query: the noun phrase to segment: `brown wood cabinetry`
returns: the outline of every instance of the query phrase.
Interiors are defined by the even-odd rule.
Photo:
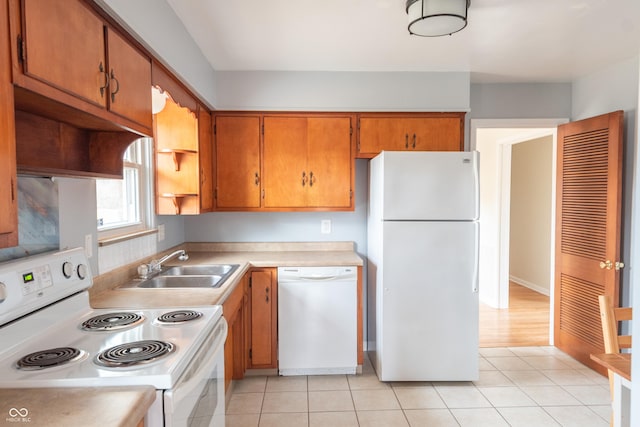
[[[85,128],[112,128],[114,123],[121,128],[148,136],[152,126],[151,103],[151,59],[131,44],[86,2],[79,0],[56,2],[32,0],[10,0],[12,15],[12,38],[17,41],[13,59],[14,71],[14,83],[19,87],[44,97],[41,103],[34,102],[30,95],[21,91],[17,92],[18,104],[25,103],[35,112],[46,116],[57,115],[57,102],[74,109],[75,113],[64,117],[64,121]],[[100,124],[96,117],[105,121]]]
[[[306,208],[310,209],[353,210],[354,163],[352,149],[352,129],[350,116],[312,115],[314,116],[264,116],[263,174],[264,208],[287,209]]]
[[[248,368],[270,369],[277,368],[277,268],[255,268],[250,271],[249,287],[250,321],[249,351]]]
[[[157,78],[166,85],[160,89],[168,94],[164,108],[154,116],[154,134],[156,165],[156,213],[165,215],[198,214],[211,211],[213,207],[212,119],[210,112],[182,89],[178,84],[169,82],[169,78],[165,73],[163,78],[156,77],[164,72],[160,70],[154,70],[154,79]],[[172,91],[166,90],[166,86],[170,86]]]
[[[223,112],[215,114],[216,202],[214,209],[232,211],[287,211],[354,210],[353,192],[355,177],[354,162],[353,125],[356,115],[327,113],[255,113]]]
[[[228,324],[228,333],[224,348],[225,356],[225,389],[227,389],[232,379],[242,379],[247,366],[248,346],[247,347],[248,338],[247,333],[249,330],[248,326],[249,304],[248,288],[249,274],[245,274],[236,288],[223,305],[223,314]]]
[[[215,119],[215,143],[216,177],[215,206],[217,210],[234,210],[257,209],[261,207],[261,166],[260,143],[260,115],[217,115]]]
[[[359,117],[359,128],[357,157],[364,158],[372,158],[384,150],[391,151],[462,151],[464,147],[464,113],[361,113]]]
[[[10,56],[10,45],[8,27],[8,12],[7,3],[3,0],[0,4],[0,184],[0,233],[0,248],[16,246],[18,242],[17,206],[17,192],[15,140],[13,93],[13,87],[11,81]]]

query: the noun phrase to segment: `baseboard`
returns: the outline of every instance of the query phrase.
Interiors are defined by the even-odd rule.
[[[530,289],[541,294],[548,296],[550,296],[550,290],[544,287],[534,284],[536,283],[529,282],[523,279],[513,276],[510,275],[509,279],[515,283]]]

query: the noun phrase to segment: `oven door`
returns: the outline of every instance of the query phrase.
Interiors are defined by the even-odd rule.
[[[224,345],[227,334],[227,322],[221,317],[210,335],[197,352],[186,371],[173,389],[164,391],[164,411],[165,427],[201,426],[218,427],[224,427],[225,423],[224,368]]]

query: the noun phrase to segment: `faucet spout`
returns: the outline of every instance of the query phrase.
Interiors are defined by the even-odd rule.
[[[189,257],[185,250],[177,250],[170,254],[166,255],[159,260],[153,260],[148,264],[144,264],[138,267],[138,272],[141,278],[144,279],[148,278],[150,275],[154,275],[158,273],[161,269],[163,264],[168,261],[176,257],[181,261],[186,261]]]

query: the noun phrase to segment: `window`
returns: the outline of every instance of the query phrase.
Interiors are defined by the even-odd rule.
[[[148,138],[142,138],[132,143],[125,152],[123,160],[123,179],[96,179],[97,219],[99,236],[103,238],[132,233],[145,230],[152,226],[152,204],[150,174],[152,140]]]

